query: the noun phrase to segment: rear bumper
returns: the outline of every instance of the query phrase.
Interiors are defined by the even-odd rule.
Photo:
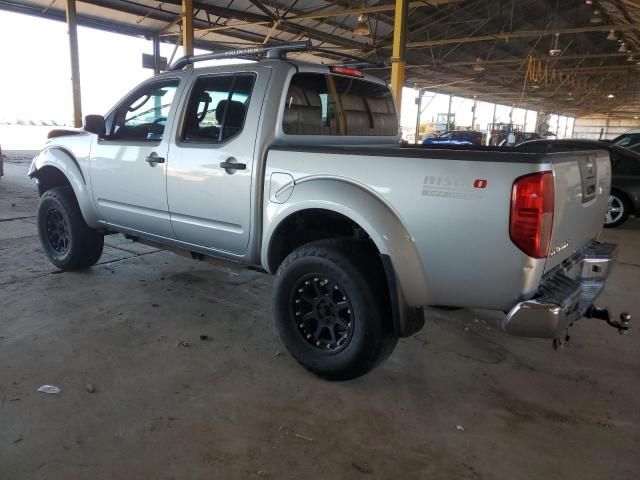
[[[559,336],[570,324],[584,315],[604,288],[605,281],[611,270],[615,259],[616,244],[593,241],[580,252],[565,261],[544,277],[537,293],[533,299],[521,302],[514,306],[501,323],[502,329],[508,333],[520,336],[544,338],[553,338]]]

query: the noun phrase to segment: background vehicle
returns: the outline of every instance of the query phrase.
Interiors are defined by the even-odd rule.
[[[482,133],[480,132],[463,130],[456,130],[454,131],[448,131],[436,136],[429,136],[423,139],[422,144],[425,145],[482,145]]]
[[[611,142],[612,144],[634,151],[632,152],[640,153],[640,129],[633,129],[615,138]]]
[[[640,211],[640,153],[634,151],[613,142],[572,139],[564,140],[544,140],[534,141],[523,144],[528,150],[545,151],[558,151],[558,149],[575,150],[609,150],[612,167],[612,183],[608,208],[605,218],[604,227],[616,227],[623,224],[630,215],[637,215]]]
[[[353,68],[282,61],[283,50],[307,47],[302,43],[247,49],[247,53],[267,52],[267,59],[254,63],[181,70],[188,62],[223,57],[220,53],[180,59],[172,71],[157,76],[135,88],[105,116],[86,116],[85,130],[53,131],[45,149],[34,159],[29,174],[37,180],[41,196],[37,220],[43,250],[57,267],[71,271],[94,264],[101,255],[104,234],[120,231],[133,240],[159,245],[195,258],[240,264],[274,274],[273,309],[279,334],[292,356],[308,370],[329,379],[349,379],[370,371],[392,352],[400,336],[412,335],[424,325],[424,305],[447,305],[508,311],[500,327],[515,335],[555,339],[587,311],[602,289],[614,255],[615,246],[598,242],[610,186],[610,164],[607,152],[531,152],[471,145],[402,148],[393,97],[385,82]]]
[[[524,142],[533,140],[542,139],[540,135],[534,132],[513,132],[513,140],[514,140],[513,144],[509,144],[508,141],[509,140],[508,135],[504,139],[500,141],[499,146],[513,146],[518,145]]]

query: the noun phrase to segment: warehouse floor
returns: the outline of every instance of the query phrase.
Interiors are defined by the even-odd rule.
[[[550,341],[509,338],[495,328],[499,314],[483,311],[428,311],[427,325],[418,335],[401,341],[391,359],[366,377],[347,383],[327,383],[308,374],[288,356],[274,332],[270,312],[270,277],[249,271],[228,271],[128,242],[120,236],[111,236],[100,265],[81,273],[59,273],[45,260],[36,233],[34,218],[37,197],[27,177],[28,155],[11,155],[0,183],[0,479],[245,479],[258,478],[493,479],[640,479],[640,339],[633,333],[623,337],[600,321],[582,320],[572,330],[572,343],[561,352],[552,350]],[[640,219],[620,229],[606,231],[603,237],[620,243],[619,263],[600,302],[617,312],[637,310],[640,284]],[[59,395],[46,395],[36,390],[45,383],[63,388]]]

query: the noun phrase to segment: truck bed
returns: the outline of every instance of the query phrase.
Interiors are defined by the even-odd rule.
[[[499,147],[449,146],[445,147],[360,146],[274,145],[267,152],[266,189],[272,173],[286,173],[294,178],[294,195],[298,185],[315,178],[342,179],[375,196],[401,219],[417,248],[428,292],[412,292],[408,285],[409,295],[426,295],[425,304],[448,305],[506,310],[519,300],[533,296],[544,273],[552,269],[599,235],[607,205],[610,176],[608,153],[604,151],[543,153]],[[544,260],[527,257],[509,238],[509,224],[512,188],[516,178],[539,171],[553,171],[556,196],[550,256]],[[589,178],[590,197],[583,202],[585,162],[596,170]]]

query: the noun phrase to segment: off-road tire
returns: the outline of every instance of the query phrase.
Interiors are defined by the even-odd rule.
[[[278,333],[289,352],[306,369],[323,378],[330,380],[349,380],[366,374],[382,362],[390,355],[397,343],[398,337],[393,331],[384,275],[379,260],[365,242],[331,239],[317,241],[301,246],[290,254],[279,267],[276,274],[273,297],[273,310]],[[334,351],[326,351],[314,344],[315,336],[310,340],[305,335],[295,301],[301,284],[303,288],[314,288],[313,281],[334,286],[330,289],[349,302],[352,327],[349,339]],[[328,298],[329,294],[322,293],[314,298]],[[306,281],[310,282],[312,287],[304,287]],[[321,322],[313,322],[311,330]]]
[[[104,235],[88,226],[84,220],[72,189],[68,187],[59,187],[48,190],[41,196],[37,213],[37,226],[42,247],[49,260],[57,267],[62,270],[69,271],[85,268],[95,264],[102,254],[104,242]]]

